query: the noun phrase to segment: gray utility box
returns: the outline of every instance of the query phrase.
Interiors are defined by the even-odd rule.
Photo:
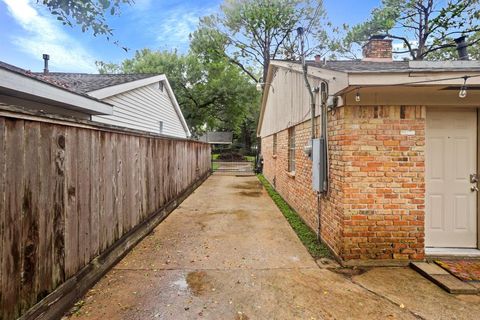
[[[312,139],[312,182],[314,190],[321,193],[326,192],[327,188],[327,160],[325,139],[321,138],[317,139]]]

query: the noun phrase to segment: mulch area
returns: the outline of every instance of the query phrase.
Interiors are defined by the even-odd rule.
[[[437,260],[434,262],[449,272],[456,277],[464,281],[480,281],[480,260]]]

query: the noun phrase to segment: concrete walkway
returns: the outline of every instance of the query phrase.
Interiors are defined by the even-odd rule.
[[[464,319],[466,315],[480,314],[478,309],[479,301],[466,301],[449,295],[428,282],[421,282],[423,278],[407,269],[376,269],[351,280],[344,276],[318,267],[255,177],[218,176],[214,174],[96,285],[78,305],[82,306],[72,314],[71,319],[416,319],[420,318],[441,319],[434,314],[442,314],[439,303],[449,303],[448,319]],[[422,297],[431,294],[429,312],[423,312],[425,300],[414,299],[417,282],[423,286]],[[409,273],[392,283],[396,276],[403,272]],[[382,279],[387,282],[387,286],[382,286]],[[412,289],[402,291],[401,287],[407,287]],[[380,271],[380,278],[374,273]]]

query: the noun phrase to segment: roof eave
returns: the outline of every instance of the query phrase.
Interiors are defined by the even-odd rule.
[[[21,97],[41,103],[49,104],[63,107],[67,109],[78,111],[92,115],[110,115],[114,112],[111,105],[83,95],[78,94],[68,90],[23,74],[0,67],[0,87],[9,92],[13,92],[17,93],[17,97]]]

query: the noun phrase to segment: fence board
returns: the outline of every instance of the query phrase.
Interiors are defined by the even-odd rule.
[[[77,197],[77,171],[78,167],[77,156],[77,128],[68,128],[66,132],[66,145],[65,149],[66,153],[66,162],[65,164],[67,173],[66,177],[67,199],[66,205],[65,236],[65,260],[66,258],[65,272],[67,278],[72,276],[80,269],[79,254],[79,249],[78,245],[79,241],[79,237]]]
[[[78,242],[79,268],[83,267],[89,260],[90,242],[90,161],[91,151],[90,147],[91,141],[91,137],[86,129],[78,129],[77,134],[77,145],[76,156],[78,160],[77,187],[77,192],[78,232],[79,241]]]
[[[4,272],[3,265],[4,256],[3,258],[4,239],[3,236],[6,230],[5,227],[5,214],[6,216],[5,207],[5,175],[6,171],[5,146],[5,119],[0,117],[0,310],[2,310],[3,302],[3,289],[2,291],[3,275]],[[1,318],[1,311],[0,316]]]
[[[131,237],[133,229],[149,218],[154,217],[158,220],[166,205],[172,210],[172,200],[184,196],[186,191],[203,179],[210,169],[208,158],[210,153],[210,145],[191,141],[149,136],[127,131],[102,129],[98,130],[93,126],[79,126],[69,122],[32,116],[25,120],[11,114],[0,117],[0,319],[7,320],[15,319],[60,286],[81,274],[80,270],[122,241],[122,234]]]
[[[21,305],[22,312],[27,310],[27,308],[36,302],[36,279],[38,275],[38,264],[39,216],[39,193],[40,185],[39,166],[40,124],[32,122],[25,122],[25,148],[24,152],[25,160],[25,173],[24,196],[22,206],[23,211],[22,228],[22,274],[22,281],[20,297],[22,306]]]
[[[105,202],[105,220],[102,221],[102,225],[106,236],[104,247],[106,248],[113,244],[114,240],[114,236],[116,227],[114,223],[115,219],[114,214],[114,207],[115,201],[114,190],[115,176],[114,151],[113,153],[114,142],[113,137],[111,133],[105,133],[105,141],[104,152],[105,156],[104,160]]]
[[[40,259],[37,260],[38,278],[37,276],[36,290],[37,294],[36,299],[37,301],[46,296],[53,286],[52,281],[53,247],[52,235],[53,231],[53,209],[51,205],[53,201],[53,196],[51,184],[52,166],[52,153],[51,149],[53,132],[54,126],[48,124],[40,126],[39,167],[40,182],[39,195],[39,229],[38,252]]]
[[[99,194],[101,182],[100,177],[100,152],[99,150],[100,140],[98,131],[94,131],[91,136],[92,136],[91,146],[90,169],[90,215],[91,219],[90,224],[90,250],[89,261],[99,254],[99,229],[100,228],[99,221],[99,217],[100,203]]]
[[[65,176],[65,127],[59,126],[54,128],[53,132],[52,151],[52,161],[51,165],[53,173],[52,174],[53,201],[52,205],[53,209],[53,254],[52,279],[53,287],[57,286],[65,281],[65,207],[65,198],[66,193]]]
[[[24,121],[17,121],[8,119],[5,121],[6,137],[5,145],[6,153],[6,169],[5,182],[8,187],[5,191],[5,230],[3,234],[2,285],[1,289],[2,293],[2,302],[1,309],[4,315],[4,319],[12,319],[17,317],[20,313],[20,306],[19,299],[21,279],[21,243],[22,235],[21,231],[22,221],[22,202],[24,194],[24,181],[23,177],[24,167]]]

